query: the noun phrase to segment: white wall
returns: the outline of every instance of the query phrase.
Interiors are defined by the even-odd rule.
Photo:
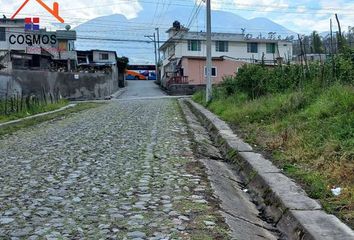
[[[265,55],[265,60],[272,60],[278,57],[278,53],[277,51],[273,54],[266,53],[266,43],[258,43],[258,53],[247,53],[247,42],[229,42],[229,47],[228,52],[216,52],[215,41],[212,44],[212,56],[215,57],[227,56],[235,58],[240,58],[262,60],[263,52]],[[175,58],[180,58],[184,56],[206,57],[206,46],[205,42],[201,41],[201,51],[188,51],[188,41],[184,41],[176,44],[175,53]],[[283,42],[278,42],[279,53],[280,57],[284,58],[286,57],[292,59],[292,44],[288,42]],[[167,57],[163,62],[164,66],[169,62]]]
[[[116,62],[115,54],[113,52],[95,51],[93,53],[93,60],[94,62],[109,63]],[[107,53],[109,57],[108,60],[104,60],[100,59],[100,54],[102,54],[102,53],[106,54]]]
[[[24,27],[20,27],[16,26],[18,27],[5,27],[6,35],[6,40],[4,41],[0,41],[0,49],[3,50],[20,50],[25,51],[27,46],[28,45],[24,44],[21,45],[16,42],[15,44],[10,44],[9,39],[10,35],[15,35],[16,37],[19,35],[23,35],[25,34]],[[0,26],[0,27],[4,27],[5,26]],[[15,38],[14,39],[15,41]]]

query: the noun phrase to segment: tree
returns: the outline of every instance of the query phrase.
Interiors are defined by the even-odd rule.
[[[323,54],[324,52],[323,42],[322,42],[321,38],[317,32],[315,31],[313,31],[312,36],[312,53]]]
[[[130,60],[126,57],[122,56],[123,57],[118,57],[117,60],[117,64],[119,71],[120,71],[124,72],[126,69],[128,65],[129,61]]]
[[[118,76],[118,83],[120,88],[121,88],[125,87],[125,83],[124,79],[125,71],[126,70],[128,66],[129,60],[127,57],[122,56],[117,58]]]

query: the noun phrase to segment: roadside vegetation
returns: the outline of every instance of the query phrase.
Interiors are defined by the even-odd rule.
[[[79,103],[75,106],[70,108],[65,109],[65,110],[50,114],[30,119],[24,120],[20,122],[0,127],[0,137],[4,135],[10,134],[15,132],[23,128],[30,127],[38,124],[43,122],[59,120],[67,117],[71,115],[72,114],[80,112],[86,110],[104,105],[106,103],[92,103],[89,102],[85,103]],[[47,106],[43,108],[50,109],[52,106],[54,111],[54,106],[47,105]],[[63,101],[64,104],[67,101]]]
[[[295,179],[302,185],[310,196],[320,200],[326,210],[338,216],[352,227],[354,226],[354,65],[354,56],[351,50],[343,48],[341,53],[322,64],[318,62],[310,64],[286,65],[270,68],[260,65],[246,65],[238,71],[237,76],[226,78],[222,84],[214,89],[212,102],[206,103],[204,91],[194,94],[193,99],[207,107],[226,121],[246,140],[268,154],[276,165],[282,169],[286,174]],[[341,192],[339,196],[332,195],[331,189],[341,187]]]
[[[48,102],[47,100],[40,100],[39,98],[32,96],[24,97],[12,96],[14,97],[3,99],[5,100],[0,100],[0,123],[6,122],[45,112],[53,111],[54,110],[59,109],[68,105],[69,101],[63,99],[57,100],[52,99]]]

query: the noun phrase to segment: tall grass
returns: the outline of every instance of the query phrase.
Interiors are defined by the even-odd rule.
[[[350,61],[341,59],[336,62],[336,72],[334,77],[332,74],[331,63],[320,64],[316,63],[309,65],[305,78],[301,70],[301,66],[285,66],[271,69],[253,65],[244,66],[238,73],[238,75],[227,79],[218,87],[214,91],[213,100],[207,104],[204,100],[204,92],[199,92],[192,96],[194,100],[206,106],[237,129],[247,141],[272,154],[274,162],[288,174],[298,180],[305,188],[311,197],[318,198],[329,212],[336,214],[352,226],[354,226],[354,87],[354,64]],[[338,197],[332,196],[330,189],[335,186],[342,188],[342,194]]]
[[[33,95],[24,97],[25,96],[14,95],[14,96],[0,100],[0,122],[3,122],[20,118],[43,112],[54,110],[61,107],[65,106],[68,102],[62,99],[54,99],[52,96],[48,101],[46,97],[44,98],[40,98]]]

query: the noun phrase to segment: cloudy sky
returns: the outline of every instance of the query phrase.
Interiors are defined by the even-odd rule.
[[[349,25],[354,25],[354,0],[299,0],[295,1],[285,0],[211,0],[214,9],[229,11],[237,14],[247,19],[257,17],[266,17],[296,32],[306,33],[312,30],[325,31],[329,31],[329,19],[334,17],[334,13],[338,13],[345,31]],[[195,1],[199,2],[200,0],[98,0],[57,0],[60,5],[60,14],[65,19],[66,23],[75,26],[88,20],[96,17],[118,13],[123,14],[128,18],[135,18],[143,8],[151,8],[151,14],[156,14],[156,10],[161,12],[168,9],[178,6],[186,7],[186,11],[192,11]],[[35,0],[31,0],[21,13],[20,17],[41,16],[42,25],[48,23],[48,27],[50,28],[49,22],[53,22],[53,18],[41,8]],[[0,0],[0,12],[10,17],[25,0]],[[48,5],[52,5],[53,0],[44,0]]]

